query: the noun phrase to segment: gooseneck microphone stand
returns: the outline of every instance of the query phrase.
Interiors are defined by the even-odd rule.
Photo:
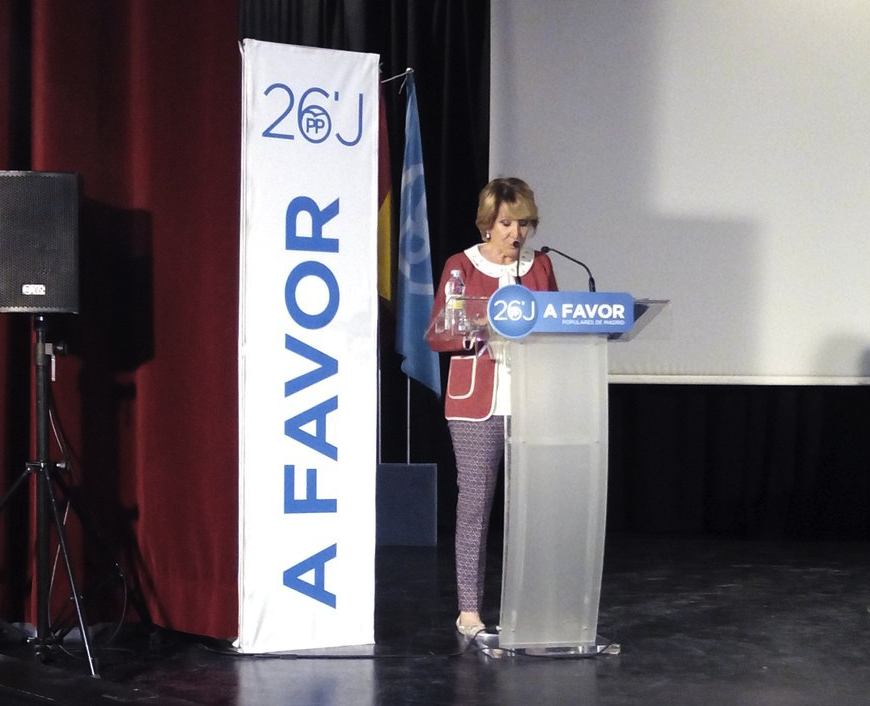
[[[29,476],[36,475],[36,545],[37,629],[34,641],[37,647],[37,653],[46,658],[54,644],[50,623],[51,575],[51,550],[50,521],[54,522],[58,544],[66,570],[87,662],[92,676],[98,677],[96,662],[92,654],[89,636],[71,560],[64,523],[58,508],[57,497],[54,490],[54,475],[57,465],[50,459],[50,395],[49,384],[52,378],[55,350],[55,346],[47,341],[45,315],[35,314],[32,319],[35,336],[34,354],[35,388],[36,459],[26,464],[26,469],[16,480],[0,503],[0,511],[10,498]]]

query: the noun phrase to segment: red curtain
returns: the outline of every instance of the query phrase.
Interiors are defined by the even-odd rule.
[[[80,173],[82,198],[80,242],[81,313],[52,322],[52,334],[66,341],[70,353],[57,359],[57,380],[51,385],[58,415],[76,463],[81,493],[93,517],[107,537],[132,589],[141,600],[138,616],[174,630],[221,637],[237,634],[237,319],[240,128],[240,66],[237,0],[79,0],[73,4],[34,0],[28,22],[8,8],[0,11],[0,54],[19,58],[1,70],[0,167]],[[0,326],[0,370],[7,394],[0,415],[4,489],[18,475],[20,418],[29,411],[13,409],[10,391],[30,360],[17,341],[28,329],[16,320],[21,314],[5,314]],[[22,605],[20,567],[32,573],[28,532],[7,517],[2,524],[2,618],[32,620],[33,605]],[[30,108],[24,110],[12,87],[21,84],[22,64],[28,70]],[[27,120],[28,149],[12,143],[23,114]],[[76,534],[73,552],[89,553],[86,529]],[[77,568],[88,572],[87,562],[76,555]],[[29,153],[29,166],[20,165],[20,154]],[[30,61],[19,61],[23,44]]]

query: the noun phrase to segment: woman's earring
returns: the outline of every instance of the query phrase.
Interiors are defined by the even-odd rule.
[[[491,234],[490,232],[486,232],[484,238],[487,241],[491,239]]]

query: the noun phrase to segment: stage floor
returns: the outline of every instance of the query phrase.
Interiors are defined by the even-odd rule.
[[[621,646],[621,654],[579,658],[546,658],[527,656],[490,656],[459,640],[452,627],[455,615],[451,548],[379,548],[377,560],[376,644],[370,647],[288,655],[237,656],[220,642],[166,631],[145,632],[131,625],[111,644],[98,649],[100,679],[92,678],[82,658],[59,653],[45,665],[7,628],[0,646],[0,702],[3,706],[129,704],[236,706],[292,705],[297,706],[429,705],[496,706],[563,704],[642,706],[693,704],[718,705],[848,706],[870,704],[870,543],[733,541],[707,538],[615,536],[608,539],[598,633]],[[492,560],[485,618],[496,624],[500,567]]]

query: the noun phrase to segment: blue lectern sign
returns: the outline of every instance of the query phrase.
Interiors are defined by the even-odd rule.
[[[552,292],[532,291],[520,285],[508,285],[497,290],[490,298],[487,311],[490,325],[499,334],[508,338],[519,338],[532,333],[593,334],[626,333],[632,328],[634,321],[634,299],[630,294],[622,292]]]

